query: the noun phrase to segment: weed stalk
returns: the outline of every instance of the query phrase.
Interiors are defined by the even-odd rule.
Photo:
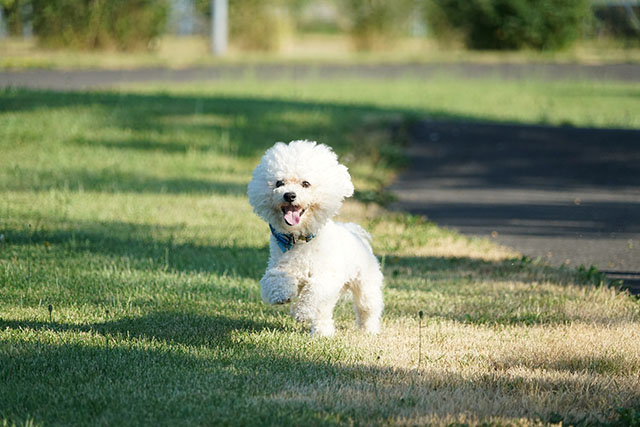
[[[419,346],[418,365],[418,370],[421,366],[421,361],[422,349],[421,351],[422,343],[422,336],[421,332],[422,326],[422,321],[424,313],[421,309],[418,314],[419,314]]]

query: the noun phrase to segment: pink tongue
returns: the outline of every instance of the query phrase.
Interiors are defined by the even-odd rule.
[[[291,226],[296,225],[300,222],[300,218],[299,211],[297,210],[287,210],[284,216],[284,219],[287,224]]]

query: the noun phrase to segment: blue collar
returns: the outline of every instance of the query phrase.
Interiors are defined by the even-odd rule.
[[[283,253],[293,248],[293,246],[296,242],[295,236],[292,234],[288,234],[280,233],[275,230],[271,224],[269,224],[270,229],[272,234],[275,238],[278,245]],[[308,242],[316,236],[314,234],[310,234],[308,236],[304,236],[300,237],[305,241]]]

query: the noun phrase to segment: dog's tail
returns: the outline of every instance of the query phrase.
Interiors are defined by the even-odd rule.
[[[343,223],[343,226],[350,232],[360,239],[369,246],[371,245],[372,239],[371,235],[367,231],[357,224],[353,223]]]

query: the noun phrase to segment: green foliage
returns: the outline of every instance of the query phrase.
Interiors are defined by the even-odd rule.
[[[18,36],[22,35],[23,27],[23,19],[27,17],[25,13],[28,9],[29,0],[0,0],[0,8],[2,11],[7,24],[7,28],[10,35]]]
[[[33,0],[33,19],[34,31],[42,45],[50,47],[69,47],[81,49],[109,49],[126,50],[149,49],[152,43],[164,30],[167,13],[167,6],[164,0],[45,0]]]
[[[640,42],[640,21],[638,17],[640,13],[640,3],[636,2],[635,4],[600,4],[594,6],[594,22],[593,31],[600,35],[610,36],[627,41],[632,43],[633,41]]]
[[[584,265],[580,265],[577,271],[577,279],[585,283],[590,283],[594,285],[601,285],[606,282],[606,276],[598,270],[596,266],[592,265],[587,269]]]
[[[361,50],[369,50],[387,47],[392,44],[399,35],[406,34],[410,17],[415,7],[416,2],[412,0],[399,0],[392,2],[384,0],[345,0],[343,4],[343,9],[351,23],[350,33],[357,48]]]
[[[590,16],[589,0],[429,0],[426,10],[428,22],[436,36],[445,37],[451,35],[452,30],[460,33],[467,47],[475,49],[490,49],[509,50],[527,48],[541,50],[550,50],[563,48],[579,37],[583,26]]]

